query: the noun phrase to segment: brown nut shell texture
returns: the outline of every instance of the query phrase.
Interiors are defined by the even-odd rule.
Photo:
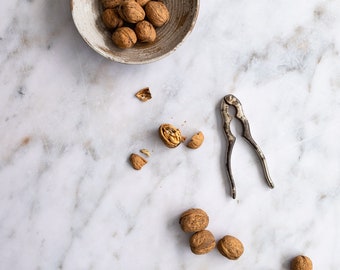
[[[119,14],[124,21],[131,23],[136,23],[143,20],[145,17],[145,12],[144,10],[136,1],[132,0],[123,0],[118,10]]]
[[[306,256],[300,255],[292,259],[290,269],[293,270],[312,270],[313,268],[312,262],[310,258]]]
[[[145,102],[151,99],[152,97],[149,87],[145,87],[145,88],[140,89],[135,95],[140,101]]]
[[[105,26],[109,29],[113,29],[117,27],[119,27],[123,25],[123,21],[119,16],[116,11],[117,10],[111,9],[107,9],[103,11],[102,16],[102,20]]]
[[[155,41],[156,37],[156,31],[152,24],[149,22],[145,20],[138,22],[135,27],[135,32],[137,36],[137,38],[140,42],[144,42],[151,43]]]
[[[133,153],[133,154],[130,155],[130,162],[132,166],[135,170],[139,170],[143,168],[142,167],[147,163],[147,160],[146,160],[142,157],[138,155]]]
[[[192,136],[190,140],[187,145],[188,147],[192,149],[196,149],[200,147],[202,144],[204,140],[204,136],[202,132],[201,131]]]
[[[136,0],[137,3],[142,6],[142,7],[146,5],[150,0]]]
[[[145,6],[145,12],[148,19],[155,27],[160,27],[162,26],[169,21],[170,17],[170,14],[165,4],[161,2],[157,1],[149,1]]]
[[[197,232],[191,236],[190,241],[190,246],[191,250],[194,254],[199,255],[205,254],[209,252],[213,249],[215,248],[216,244],[215,238],[211,232],[207,230]]]
[[[221,254],[231,260],[235,260],[239,258],[243,253],[244,252],[244,248],[242,242],[238,239],[232,236],[228,235],[227,235],[218,241],[217,246],[218,249]]]
[[[120,48],[131,48],[137,41],[137,37],[135,33],[131,28],[127,27],[119,27],[113,32],[112,37],[114,44]]]
[[[122,0],[102,0],[101,2],[104,9],[112,9],[120,5],[120,4]]]
[[[185,140],[185,137],[182,136],[181,131],[177,128],[170,124],[162,124],[159,128],[159,133],[160,137],[166,146],[170,148],[174,148],[176,147]]]
[[[201,209],[197,208],[193,208],[186,211],[181,214],[179,222],[181,227],[184,232],[196,232],[204,230],[208,225],[209,223],[209,217],[206,212]]]

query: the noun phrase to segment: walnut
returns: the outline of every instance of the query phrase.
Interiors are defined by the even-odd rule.
[[[208,253],[209,252],[213,249],[215,248],[216,244],[215,238],[211,232],[207,230],[203,230],[195,233],[191,236],[190,241],[190,245],[191,251],[195,254],[199,255]]]
[[[131,28],[127,27],[119,27],[113,32],[112,37],[114,44],[120,48],[129,48],[133,46],[134,46],[137,41],[137,37],[135,33]]]
[[[130,160],[131,164],[134,169],[139,170],[147,163],[147,160],[146,160],[142,157],[136,154],[131,154],[130,156]]]
[[[209,218],[207,214],[204,210],[197,208],[191,208],[181,214],[179,222],[181,227],[184,232],[196,232],[204,230],[208,225],[209,221]]]
[[[144,10],[136,1],[132,0],[124,0],[119,7],[118,12],[120,13],[119,14],[123,20],[129,23],[136,23],[143,20],[145,17],[145,12]]]
[[[152,24],[156,27],[160,27],[162,26],[169,21],[170,15],[168,10],[165,4],[161,2],[155,1],[149,1],[145,6],[145,12],[147,17]]]
[[[243,253],[244,252],[244,248],[242,242],[238,239],[232,236],[228,235],[227,235],[218,241],[217,246],[218,249],[221,254],[229,259],[234,260],[238,259]]]
[[[101,0],[102,5],[104,9],[112,9],[120,5],[120,4],[122,0]]]
[[[192,149],[196,149],[200,147],[202,144],[204,140],[204,136],[202,132],[201,131],[192,136],[190,140],[187,145],[188,147]]]
[[[119,27],[123,25],[123,21],[118,15],[115,9],[106,9],[102,14],[102,20],[105,26],[109,29],[113,29],[117,27]]]
[[[142,7],[146,5],[150,0],[136,0],[136,2],[142,6]]]
[[[174,148],[178,146],[179,144],[185,140],[185,136],[184,138],[181,134],[181,131],[177,128],[173,126],[170,124],[162,124],[159,128],[159,134],[162,140],[166,146],[170,148]]]
[[[138,91],[135,95],[140,101],[144,102],[150,100],[152,97],[151,93],[148,87],[146,87]]]
[[[300,255],[292,259],[290,269],[293,270],[312,270],[313,268],[312,262],[310,258],[306,256]]]
[[[135,32],[139,41],[144,42],[150,43],[155,41],[156,37],[156,31],[152,24],[149,22],[144,20],[139,22],[138,22],[135,27]]]

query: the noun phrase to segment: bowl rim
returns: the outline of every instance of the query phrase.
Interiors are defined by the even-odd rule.
[[[78,32],[82,38],[86,43],[86,44],[99,54],[104,57],[112,61],[124,64],[130,64],[135,65],[152,63],[162,59],[168,56],[177,50],[183,43],[192,32],[196,23],[199,14],[200,4],[200,0],[192,0],[197,3],[195,9],[189,29],[183,36],[180,42],[179,42],[171,49],[165,53],[155,57],[148,59],[142,60],[144,59],[133,61],[135,60],[126,60],[119,56],[117,56],[112,53],[108,53],[100,47],[96,46],[89,41],[81,30],[77,20],[75,19],[74,8],[74,2],[83,0],[70,0],[70,6],[72,18],[74,24]],[[97,1],[99,0],[92,0]]]

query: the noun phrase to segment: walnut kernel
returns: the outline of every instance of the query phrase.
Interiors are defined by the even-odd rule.
[[[131,164],[134,169],[139,170],[147,163],[147,160],[146,160],[142,157],[136,154],[131,154],[130,156],[130,160]]]
[[[184,232],[196,232],[204,230],[208,225],[209,221],[209,217],[206,212],[201,209],[197,208],[193,208],[186,211],[181,214],[179,222],[181,227]]]
[[[201,131],[192,136],[190,140],[187,145],[188,147],[192,149],[196,149],[200,147],[202,144],[204,140],[204,136],[202,132]]]
[[[127,27],[119,27],[113,32],[112,37],[114,44],[120,48],[129,48],[133,46],[137,41],[137,37],[135,33],[131,28]]]
[[[145,12],[147,17],[152,24],[156,27],[160,27],[162,26],[169,21],[170,15],[168,10],[165,4],[161,2],[155,1],[149,1],[145,6]]]
[[[292,259],[290,269],[293,270],[312,270],[313,268],[312,262],[310,258],[306,256],[300,255]]]
[[[102,16],[102,20],[105,26],[109,29],[113,29],[117,27],[119,27],[123,25],[123,21],[118,15],[115,9],[107,9],[103,11]]]
[[[183,137],[180,130],[170,124],[162,124],[159,128],[159,134],[162,140],[166,146],[170,148],[174,148],[178,146],[179,144],[185,140],[185,137]]]
[[[215,238],[211,232],[207,230],[203,230],[195,233],[191,236],[190,241],[190,245],[191,251],[195,254],[200,255],[205,254],[209,252],[213,249],[215,248],[216,244]]]
[[[243,253],[244,252],[244,248],[242,242],[238,239],[232,236],[228,235],[227,235],[218,241],[217,246],[218,249],[221,254],[229,259],[234,260],[238,259]]]
[[[137,39],[141,42],[145,42],[150,43],[155,41],[156,37],[156,31],[152,24],[149,22],[145,20],[138,22],[135,27],[135,32],[137,36]]]
[[[146,87],[138,91],[135,95],[140,101],[144,102],[150,100],[152,97],[151,93],[149,89],[149,87]]]
[[[118,12],[119,10],[119,14],[123,20],[129,23],[136,23],[143,20],[145,17],[145,12],[143,8],[134,0],[124,0],[119,7]]]

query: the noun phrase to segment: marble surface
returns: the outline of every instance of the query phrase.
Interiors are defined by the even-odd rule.
[[[314,269],[338,270],[340,263],[340,146],[339,142],[340,132],[340,0],[287,0],[269,1],[225,0],[201,1],[200,13],[194,30],[184,43],[173,54],[155,63],[144,65],[126,65],[112,62],[95,53],[80,37],[73,24],[68,0],[3,1],[0,13],[0,84],[0,269],[24,270],[53,269],[184,269],[219,269],[288,270],[291,258],[301,253],[313,259]],[[224,95],[232,93],[241,100],[254,137],[265,154],[275,187],[272,191],[265,184],[258,160],[252,150],[241,137],[241,127],[236,121],[232,127],[237,139],[231,160],[238,193],[236,200],[231,199],[224,167],[225,140],[218,106]],[[234,235],[243,242],[246,251],[238,261],[231,261],[221,256],[216,249],[209,254],[198,256],[191,253],[188,243],[190,235],[179,230],[178,217],[183,211],[192,207],[203,208],[210,216],[209,230],[219,239],[226,234]],[[174,149],[165,148],[157,134],[158,125],[167,122],[179,127],[187,137],[200,130],[205,134],[204,144],[198,150],[190,150],[184,144]],[[128,156],[142,148],[148,148],[151,153],[146,166],[140,171],[133,170],[128,161]],[[144,104],[134,97],[137,90],[149,86],[154,98]]]

